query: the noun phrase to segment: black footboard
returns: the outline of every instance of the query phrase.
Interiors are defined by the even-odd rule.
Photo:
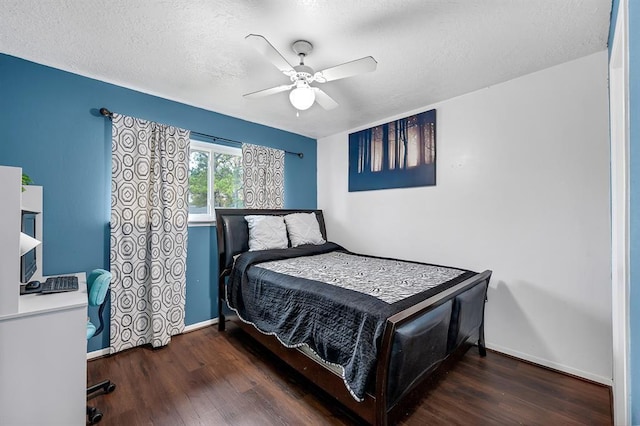
[[[387,424],[388,414],[413,389],[425,380],[444,360],[461,346],[470,340],[477,342],[481,356],[486,355],[484,344],[484,311],[487,289],[492,271],[486,271],[460,283],[453,287],[389,318],[386,325],[376,372],[376,424]]]

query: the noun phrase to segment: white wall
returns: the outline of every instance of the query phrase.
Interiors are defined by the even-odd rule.
[[[353,251],[458,266],[478,271],[493,269],[486,315],[486,340],[490,348],[610,385],[612,377],[608,112],[607,77],[607,52],[605,51],[449,100],[318,140],[318,207],[324,209],[329,238]],[[437,185],[430,187],[348,193],[348,133],[433,108],[437,108]]]

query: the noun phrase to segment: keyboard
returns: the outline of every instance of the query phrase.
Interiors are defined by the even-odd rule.
[[[56,277],[51,277],[47,278],[45,282],[41,284],[41,289],[40,293],[43,294],[56,293],[60,292],[77,291],[78,289],[78,278],[75,276],[60,276]]]

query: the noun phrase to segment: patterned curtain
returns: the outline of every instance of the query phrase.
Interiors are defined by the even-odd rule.
[[[111,295],[110,354],[150,342],[155,348],[168,344],[172,336],[184,331],[188,202],[188,185],[189,131],[121,115],[114,114],[112,122],[112,174],[110,259],[112,276]]]
[[[258,208],[279,209],[283,208],[284,202],[284,151],[265,147],[248,144],[242,144],[244,191],[244,202],[245,208]]]

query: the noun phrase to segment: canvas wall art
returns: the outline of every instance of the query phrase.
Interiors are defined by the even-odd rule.
[[[371,190],[436,185],[436,110],[434,109],[363,130],[349,135],[349,192]]]

